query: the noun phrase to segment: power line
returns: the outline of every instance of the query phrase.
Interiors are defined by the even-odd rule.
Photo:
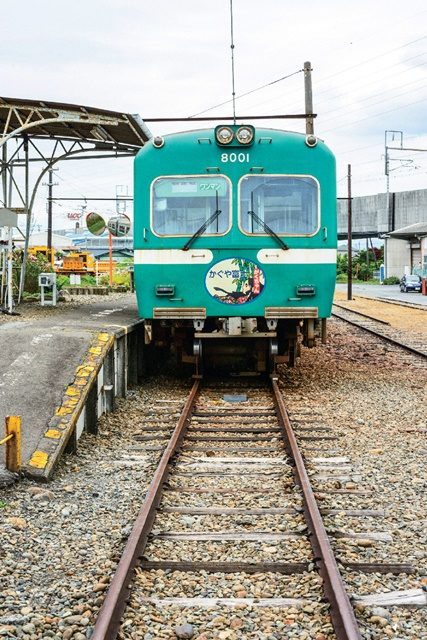
[[[353,125],[363,121],[381,116],[385,114],[417,104],[426,100],[423,97],[422,99],[408,103],[399,106],[385,111],[380,112],[376,114],[372,114],[370,115],[352,122],[343,124],[328,130],[322,132],[324,133],[322,134],[331,132],[344,127]]]
[[[299,70],[285,76],[279,78],[256,88],[234,97],[236,100],[246,96],[283,81],[291,77],[303,72],[303,69],[299,69]],[[195,114],[188,117],[190,118],[194,118],[217,108],[224,105],[228,104],[234,100],[230,99],[223,102],[217,104],[209,108]]]
[[[391,103],[394,98],[398,98],[409,93],[413,94],[413,93],[426,90],[424,86],[420,86],[419,88],[415,89],[413,88],[403,92],[394,94],[393,98],[389,98],[385,97],[384,99],[376,101],[369,105],[365,105],[366,108],[370,108],[382,103],[386,102]],[[341,107],[327,112],[329,114],[334,112],[339,111],[343,112],[342,117],[352,113],[357,112],[361,107],[357,106],[353,109],[349,109]],[[330,116],[332,117],[322,118],[320,123],[323,124],[331,120],[336,120],[336,118],[341,116],[335,115]],[[359,105],[363,102],[366,102],[367,98],[362,100],[355,103],[355,105]],[[410,84],[415,84],[413,83],[407,83]]]

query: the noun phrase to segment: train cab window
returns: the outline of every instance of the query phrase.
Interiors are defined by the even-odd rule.
[[[160,236],[190,236],[198,232],[202,227],[204,235],[222,235],[228,231],[230,224],[230,184],[227,178],[220,176],[182,176],[180,177],[162,177],[155,180],[152,185],[152,228],[154,233]]]
[[[318,182],[310,176],[257,175],[243,177],[240,182],[239,198],[240,214],[240,227],[246,234],[260,234],[265,235],[269,229],[279,235],[312,235],[318,230],[319,220],[319,193]]]

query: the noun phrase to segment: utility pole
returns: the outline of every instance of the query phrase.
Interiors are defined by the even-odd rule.
[[[400,145],[399,149],[403,149],[403,132],[395,130],[385,130],[385,165],[386,187],[386,202],[387,224],[387,232],[393,231],[392,226],[392,218],[390,210],[390,165],[389,150],[390,146],[387,144],[388,138],[388,134],[392,134],[392,141],[394,141],[397,135],[400,139]]]
[[[348,276],[347,299],[352,301],[352,207],[351,184],[351,164],[348,164],[347,184],[348,186],[348,270],[347,274]]]
[[[47,246],[48,250],[49,260],[51,260],[52,242],[52,218],[53,220],[52,212],[53,202],[52,204],[53,192],[53,186],[57,186],[59,184],[53,182],[54,171],[52,167],[48,169],[48,183],[44,183],[43,182],[44,186],[48,186],[47,214],[48,215],[47,226]]]

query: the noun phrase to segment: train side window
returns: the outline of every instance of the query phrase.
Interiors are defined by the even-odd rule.
[[[264,223],[278,235],[312,235],[317,232],[319,223],[319,186],[317,180],[309,176],[258,175],[256,176],[246,176],[241,179],[239,193],[240,227],[247,234],[265,235]]]
[[[182,176],[178,177],[162,177],[155,180],[152,185],[151,214],[152,231],[159,236],[191,236],[219,210],[220,212],[206,229],[203,235],[224,235],[230,228],[230,194],[231,190],[229,180],[222,176]]]

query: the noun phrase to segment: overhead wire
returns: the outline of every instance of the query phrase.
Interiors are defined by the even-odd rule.
[[[236,100],[246,96],[283,81],[291,77],[303,72],[303,69],[300,69],[287,75],[283,76],[265,84],[253,89],[234,97],[235,101]],[[233,99],[229,99],[206,109],[197,113],[191,115],[189,118],[193,118],[201,115],[213,110],[217,108],[233,102]]]

